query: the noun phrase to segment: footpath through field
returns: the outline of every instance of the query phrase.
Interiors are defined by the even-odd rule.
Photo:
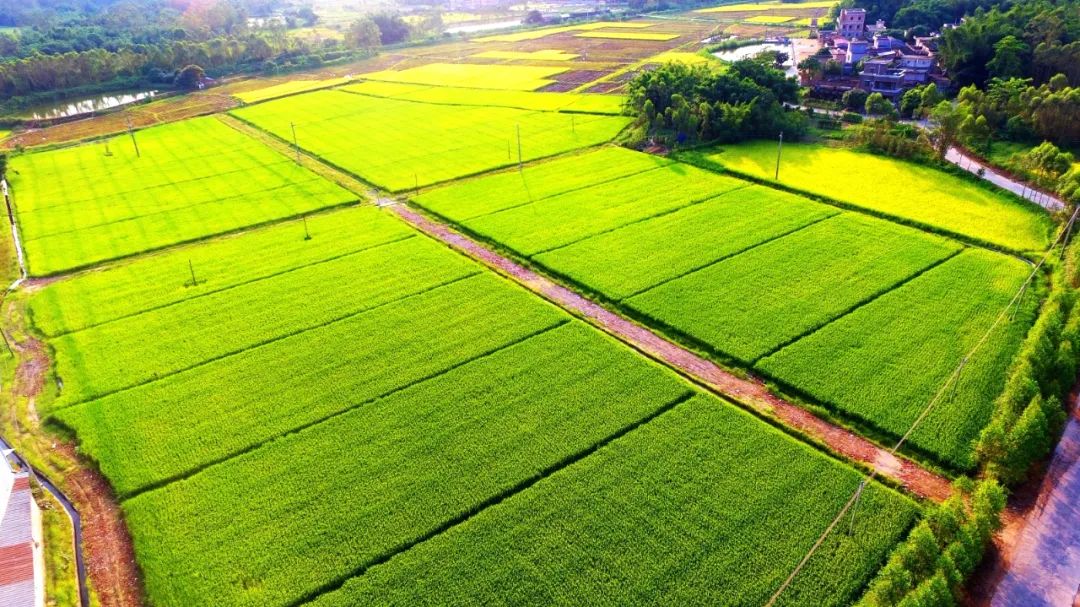
[[[576,313],[604,331],[648,355],[686,374],[724,396],[778,420],[784,425],[816,439],[837,453],[873,468],[881,475],[895,480],[914,494],[940,502],[950,495],[950,480],[925,469],[911,461],[897,456],[846,429],[840,428],[773,394],[760,382],[735,376],[713,363],[653,332],[636,324],[520,265],[477,242],[399,203],[392,208],[395,213],[414,227],[513,279],[572,313]]]

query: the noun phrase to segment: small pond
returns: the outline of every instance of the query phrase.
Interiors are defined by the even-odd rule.
[[[39,120],[61,118],[103,110],[136,102],[145,99],[154,97],[158,92],[157,90],[120,93],[110,93],[73,100],[70,99],[40,104],[25,109],[21,113],[24,118]]]
[[[772,43],[771,42],[744,46],[736,49],[719,51],[712,54],[723,61],[732,62],[751,57],[766,51],[779,51],[787,53],[789,57],[788,61],[783,64],[784,72],[791,77],[797,77],[797,70],[792,63],[791,58],[794,54],[794,50],[792,44]]]

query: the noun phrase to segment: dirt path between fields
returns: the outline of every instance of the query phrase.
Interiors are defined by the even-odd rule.
[[[583,317],[592,324],[649,356],[678,370],[719,393],[827,445],[833,451],[875,469],[881,475],[895,480],[914,494],[940,502],[950,495],[950,480],[925,469],[911,461],[891,454],[886,450],[851,432],[819,418],[813,414],[772,394],[759,380],[741,378],[726,371],[715,364],[653,332],[628,320],[503,256],[483,245],[403,205],[392,206],[393,212],[416,228],[511,278],[570,312]]]
[[[25,399],[25,410],[21,416],[16,410],[4,413],[9,416],[7,425],[15,434],[9,438],[19,447],[33,450],[59,470],[45,470],[60,486],[80,513],[86,571],[102,607],[138,607],[143,605],[141,582],[131,539],[119,507],[108,484],[100,474],[83,463],[72,445],[49,437],[41,427],[35,407],[36,399],[44,388],[50,363],[47,351],[42,342],[30,336],[25,336],[20,340],[12,340],[12,346],[18,360],[11,392],[15,400]],[[14,409],[18,407],[13,401],[10,406]]]
[[[1020,487],[1011,497],[1003,516],[1003,526],[994,539],[994,545],[985,562],[968,585],[968,605],[1002,607],[1023,606],[1039,607],[1080,606],[1080,507],[1080,410],[1077,406],[1078,393],[1074,390],[1070,398],[1071,412],[1061,439],[1052,456],[1044,475]]]

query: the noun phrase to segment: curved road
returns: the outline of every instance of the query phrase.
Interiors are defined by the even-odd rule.
[[[960,149],[953,147],[947,151],[946,160],[960,168],[976,175],[980,169],[984,170],[982,178],[1001,188],[1011,192],[1021,197],[1040,205],[1050,211],[1060,211],[1065,207],[1064,203],[1059,199],[1049,194],[1033,189],[1025,183],[1013,179],[974,158],[967,155]]]
[[[1016,540],[1001,578],[994,589],[990,603],[991,607],[1066,607],[1080,605],[1080,409],[1074,407],[1063,435],[1055,451],[1039,491],[1037,500]]]

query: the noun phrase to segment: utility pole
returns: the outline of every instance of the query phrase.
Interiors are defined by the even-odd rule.
[[[1063,240],[1061,249],[1059,255],[1059,259],[1063,259],[1069,240],[1071,233],[1073,222],[1069,222],[1068,226],[1067,226],[1065,235]]]
[[[518,150],[519,171],[523,170],[522,150],[521,146],[520,123],[516,127]]]
[[[137,157],[141,157],[140,151],[137,143],[133,128],[133,124],[129,116],[125,116],[125,122],[129,135],[131,138]]]
[[[949,399],[954,399],[960,382],[962,373],[968,361],[968,356],[965,356],[957,369]],[[1019,306],[1019,300],[1017,303],[1017,309]]]
[[[783,140],[783,132],[781,132],[779,136],[779,141],[778,150],[774,180],[779,181],[779,174],[781,157]]]
[[[303,221],[304,228],[305,234],[305,240],[311,240],[311,236],[308,227],[306,219],[306,215],[302,217]]]
[[[197,281],[196,276],[194,272],[193,265],[191,259],[189,259],[189,269],[192,281],[191,284],[192,287],[197,286]]]
[[[1029,281],[1024,283],[1016,300],[1015,305],[1010,313],[1009,319],[1010,321],[1014,320],[1019,309],[1022,303],[1028,287]]]
[[[852,536],[854,533],[854,527],[856,514],[861,498],[861,496],[867,484],[867,480],[865,478],[860,484],[857,490],[854,502],[852,506],[848,531],[848,537]]]
[[[294,146],[296,157],[296,161],[298,165],[300,162],[300,154],[298,146],[295,128],[295,123],[290,121],[290,125],[294,142]]]
[[[576,134],[575,116],[571,113],[571,120],[572,134]]]

